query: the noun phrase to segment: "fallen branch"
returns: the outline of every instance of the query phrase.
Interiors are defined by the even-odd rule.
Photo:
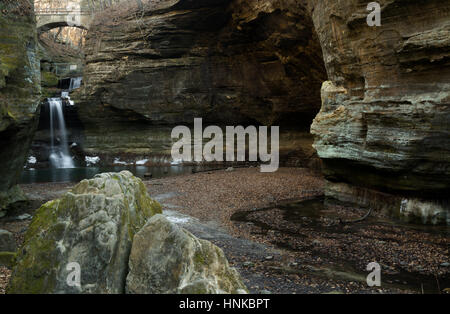
[[[344,221],[340,219],[339,218],[339,223],[342,224],[347,224],[358,223],[363,221],[369,217],[372,211],[372,208],[370,208],[368,212],[361,218],[354,220],[348,221]]]
[[[244,168],[248,168],[251,166],[249,165],[243,165],[239,166],[239,165],[237,166],[223,167],[219,168],[203,169],[198,170],[196,169],[192,169],[192,173],[196,174],[197,173],[213,172],[220,171],[228,170],[230,168],[237,169]]]

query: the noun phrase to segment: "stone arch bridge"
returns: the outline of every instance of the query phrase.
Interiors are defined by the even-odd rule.
[[[49,30],[60,27],[70,26],[77,27],[84,29],[89,29],[91,23],[95,15],[95,11],[91,9],[85,9],[78,7],[71,8],[70,6],[66,8],[54,8],[40,9],[35,12],[36,16],[38,33],[42,33]]]

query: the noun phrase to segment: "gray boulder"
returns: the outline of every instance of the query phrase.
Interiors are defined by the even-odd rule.
[[[84,180],[61,198],[47,203],[38,210],[25,236],[24,244],[17,254],[16,263],[7,293],[123,293],[128,269],[128,261],[133,238],[150,217],[157,213],[161,213],[161,206],[150,198],[142,181],[127,171],[119,173],[107,173],[98,175],[90,180]],[[77,282],[76,265],[79,265],[79,286]]]
[[[154,215],[147,224],[134,238],[129,264],[129,273],[127,279],[126,292],[132,294],[211,294],[234,293],[246,293],[247,289],[243,283],[238,272],[229,266],[228,262],[222,250],[210,242],[199,239],[187,231],[170,222],[162,215]]]
[[[12,252],[16,251],[16,243],[14,237],[12,233],[6,230],[0,229],[0,252]]]

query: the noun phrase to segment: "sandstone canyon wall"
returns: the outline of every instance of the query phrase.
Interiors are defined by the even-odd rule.
[[[305,135],[309,130],[309,125],[320,108],[320,87],[326,76],[320,45],[314,31],[313,23],[302,0],[260,1],[226,0],[196,1],[179,0],[152,2],[140,9],[133,0],[115,7],[98,16],[88,35],[86,46],[87,56],[83,91],[79,102],[81,118],[86,128],[85,150],[94,153],[99,152],[170,153],[171,145],[170,132],[173,125],[192,124],[195,117],[202,117],[206,123],[222,125],[282,125],[289,140],[281,146],[287,151],[293,149],[292,144],[312,143]]]
[[[382,27],[367,26],[367,0],[321,0],[317,1],[271,0],[248,1],[232,0],[196,1],[156,1],[150,6],[140,7],[133,1],[117,6],[98,16],[87,38],[85,88],[81,95],[80,114],[86,128],[85,148],[89,152],[169,153],[171,148],[170,129],[175,125],[192,123],[194,117],[202,117],[207,122],[221,125],[252,124],[279,125],[287,132],[281,135],[282,152],[305,151],[312,145],[303,132],[312,124],[311,133],[315,136],[314,147],[323,162],[325,175],[328,180],[327,195],[340,199],[374,207],[386,207],[397,212],[404,210],[423,216],[420,208],[439,208],[426,214],[435,217],[433,221],[449,219],[447,195],[450,183],[449,97],[450,83],[449,56],[449,15],[450,1],[423,1],[381,0]],[[322,107],[313,124],[312,119],[319,112],[319,87],[322,86]],[[429,205],[430,199],[438,205]]]
[[[35,55],[36,32],[32,1],[21,0],[19,1],[0,1],[0,8],[0,134],[0,162],[1,166],[0,185],[0,214],[9,204],[22,199],[22,195],[16,186],[25,162],[36,125],[39,105],[40,87],[40,79],[39,62]]]
[[[322,47],[329,80],[322,85],[322,108],[311,129],[315,137],[315,146],[325,165],[325,174],[330,181],[328,195],[348,194],[348,198],[360,197],[363,202],[370,190],[352,189],[351,185],[417,198],[440,199],[449,197],[450,177],[450,1],[427,0],[423,1],[381,0],[381,27],[369,27],[366,22],[368,2],[359,0],[321,0],[310,2],[310,9]],[[408,200],[404,199],[402,209],[409,207]],[[379,200],[386,200],[383,195],[378,195]],[[395,206],[402,207],[397,201]]]

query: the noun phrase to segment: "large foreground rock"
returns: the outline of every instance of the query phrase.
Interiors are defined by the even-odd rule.
[[[120,173],[108,173],[97,175],[93,180],[84,180],[60,199],[49,202],[39,209],[26,233],[24,245],[18,252],[17,265],[14,269],[8,289],[8,293],[124,293],[128,265],[129,254],[134,236],[152,215],[161,212],[161,206],[150,198],[142,181],[125,171]],[[79,263],[81,272],[81,287],[70,287],[67,283],[67,278],[73,269],[67,270],[68,263]]]
[[[355,185],[418,197],[439,198],[447,197],[450,186],[450,23],[450,1],[433,0],[425,1],[381,0],[381,27],[369,27],[366,22],[368,1],[350,0],[320,0],[310,1],[313,20],[322,46],[329,79],[322,87],[322,109],[312,125],[312,132],[315,136],[315,147],[324,163],[327,178],[333,181],[350,183]]]
[[[230,268],[228,262],[221,249],[209,242],[197,238],[187,231],[170,222],[163,215],[155,215],[141,231],[135,236],[129,262],[130,271],[127,278],[127,293],[154,294],[172,294],[177,293],[198,294],[245,293],[247,290],[235,268]]]
[[[24,200],[24,194],[14,185],[18,183],[37,124],[40,92],[40,77],[39,60],[36,56],[36,29],[33,6],[33,0],[19,0],[17,1],[0,1],[0,148],[0,163],[1,167],[0,186],[0,218],[12,203]]]

